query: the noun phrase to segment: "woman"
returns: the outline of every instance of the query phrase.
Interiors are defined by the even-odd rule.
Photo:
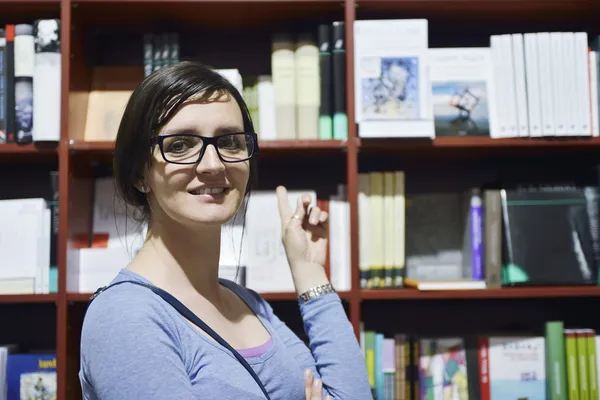
[[[97,295],[88,308],[82,330],[80,379],[85,399],[117,400],[255,399],[294,400],[323,398],[327,394],[336,399],[367,399],[371,396],[363,357],[339,298],[329,284],[323,266],[326,256],[327,214],[315,207],[308,211],[309,197],[304,195],[292,211],[283,186],[277,189],[284,245],[299,300],[304,326],[310,341],[310,349],[274,315],[268,303],[255,292],[218,277],[221,227],[245,206],[256,167],[257,138],[246,106],[238,91],[221,75],[199,64],[183,62],[160,70],[147,78],[132,94],[120,125],[115,145],[114,168],[117,191],[126,203],[137,208],[148,223],[148,234],[141,250],[113,281],[113,286]],[[186,318],[156,292],[157,287],[167,292],[206,324],[208,328],[193,323],[194,317]],[[241,355],[242,361],[208,333],[211,329]]]

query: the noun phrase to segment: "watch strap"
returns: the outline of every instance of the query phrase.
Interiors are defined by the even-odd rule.
[[[320,285],[309,289],[305,292],[301,294],[298,298],[301,303],[305,303],[309,301],[325,295],[330,293],[334,293],[335,289],[331,283],[327,283],[329,284]]]

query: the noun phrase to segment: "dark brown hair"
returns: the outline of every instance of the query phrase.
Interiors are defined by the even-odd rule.
[[[184,102],[192,96],[201,95],[199,101],[208,101],[216,94],[227,94],[232,96],[240,106],[245,132],[254,132],[252,121],[246,104],[240,92],[221,74],[198,62],[185,61],[162,68],[147,77],[133,92],[126,106],[117,134],[114,153],[113,164],[116,192],[122,201],[136,210],[135,219],[139,222],[149,222],[151,211],[146,194],[139,191],[136,187],[142,181],[144,173],[150,166],[152,154],[152,139],[169,120],[177,113]],[[256,178],[256,157],[250,159],[250,176],[243,204],[245,210],[250,191]]]

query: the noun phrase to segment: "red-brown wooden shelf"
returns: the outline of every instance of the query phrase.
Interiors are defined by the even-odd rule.
[[[259,151],[262,153],[274,153],[304,150],[343,150],[346,146],[346,142],[339,140],[264,140],[259,142]],[[72,151],[81,152],[106,153],[112,152],[114,148],[114,142],[110,141],[91,141],[71,140],[69,146]]]
[[[517,138],[495,139],[487,137],[440,137],[435,139],[417,138],[362,138],[358,139],[358,144],[361,149],[370,150],[375,150],[416,149],[416,148],[425,149],[429,148],[434,149],[459,148],[464,149],[475,148],[558,148],[562,147],[575,148],[587,148],[589,147],[600,148],[600,137],[569,137],[531,138]]]
[[[296,292],[278,292],[274,293],[262,293],[261,295],[265,300],[270,301],[296,301],[297,297]],[[67,293],[67,300],[70,302],[85,302],[89,301],[92,294],[90,293]],[[349,292],[338,292],[341,299],[347,299],[351,296]]]
[[[52,303],[56,302],[58,298],[57,294],[13,294],[9,295],[0,295],[0,304],[13,303],[11,304],[28,303]]]
[[[0,156],[6,155],[27,154],[58,154],[58,144],[50,143],[42,143],[44,144],[36,143],[23,144],[9,143],[0,144]]]
[[[339,0],[172,0],[171,3],[179,3],[183,5],[193,3],[244,3],[248,4],[257,3],[283,3],[281,2],[290,3],[332,3],[339,2]],[[165,3],[165,0],[118,0],[119,3]],[[77,3],[114,3],[116,0],[77,0]],[[0,0],[0,2],[7,0]],[[35,0],[28,0],[33,1]]]
[[[555,287],[551,286],[549,287],[511,287],[495,289],[467,290],[427,291],[420,291],[413,289],[374,289],[362,290],[360,295],[362,300],[420,300],[463,299],[467,300],[472,299],[492,299],[535,298],[564,298],[587,297],[600,297],[600,286],[563,286]]]

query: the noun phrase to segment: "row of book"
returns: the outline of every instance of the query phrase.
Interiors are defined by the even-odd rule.
[[[427,19],[390,19],[385,20],[357,20],[354,24],[355,111],[360,137],[397,137],[486,136],[494,138],[577,136],[598,136],[598,39],[594,40],[590,51],[587,32],[533,32],[491,35],[489,47],[429,48]]]
[[[261,140],[313,139],[347,139],[348,125],[346,114],[346,78],[345,34],[343,21],[320,25],[315,32],[308,31],[298,35],[279,33],[272,38],[271,72],[255,76],[242,76],[237,68],[218,69],[243,95],[253,119],[255,129]],[[108,90],[103,82],[92,82],[84,138],[89,141],[115,140],[118,122],[133,89]],[[143,60],[144,76],[187,58],[181,56],[180,34],[168,32],[157,34],[147,33],[143,35]],[[106,75],[99,74],[99,79],[116,79]],[[193,59],[203,61],[201,56],[193,55]]]
[[[434,192],[405,194],[405,180],[411,178],[402,171],[376,171],[359,174],[358,220],[360,287],[364,289],[406,287],[424,290],[479,289],[519,285],[597,285],[600,262],[599,201],[598,186],[574,184],[522,186],[514,185],[485,185],[462,192]],[[53,174],[54,198],[0,200],[0,213],[3,221],[15,221],[0,226],[0,250],[8,261],[0,269],[0,293],[46,293],[56,291],[57,177]],[[109,177],[95,179],[92,231],[72,232],[67,258],[67,290],[71,292],[91,292],[110,281],[135,255],[144,241],[146,227],[137,225],[134,219],[135,211],[115,201],[113,180]],[[275,193],[269,190],[258,190],[251,195],[246,214],[241,213],[221,229],[221,276],[233,279],[259,292],[294,292],[294,286],[280,238],[280,224]],[[302,193],[310,193],[320,207],[330,213],[329,251],[331,279],[338,290],[351,290],[349,214],[346,186],[340,183],[335,194],[324,198],[311,189],[290,191],[290,203]],[[33,240],[38,244],[38,252],[27,251]]]
[[[95,179],[93,194],[92,232],[73,231],[67,254],[67,291],[75,293],[93,293],[99,287],[107,284],[116,276],[120,269],[125,268],[142,246],[148,228],[135,222],[135,209],[127,207],[115,197],[113,177]],[[261,293],[278,292],[295,292],[294,285],[281,239],[281,226],[279,214],[273,211],[278,207],[275,190],[254,191],[248,203],[246,213],[241,212],[222,228],[221,237],[220,276],[234,280]],[[58,230],[56,215],[58,202],[41,198],[0,200],[0,220],[7,223],[0,225],[0,252],[5,260],[0,267],[0,294],[35,293],[51,293],[57,291],[56,246],[56,237]],[[329,251],[331,281],[338,290],[345,291],[351,289],[350,262],[349,207],[346,197],[346,185],[338,185],[337,192],[325,199],[318,199],[313,189],[289,191],[291,208],[302,193],[310,193],[314,203],[330,214]],[[50,223],[52,213],[55,218],[51,228]]]
[[[451,337],[427,337],[399,334],[388,336],[374,330],[361,330],[360,339],[372,393],[375,400],[497,400],[515,399],[544,400],[599,399],[598,387],[600,366],[598,356],[600,338],[593,329],[565,329],[563,321],[548,321],[543,336],[529,335],[520,335]]]
[[[600,232],[598,227],[599,185],[570,182],[545,185],[491,184],[473,188],[464,192],[430,192],[405,195],[405,171],[374,171],[359,174],[358,190],[359,228],[359,263],[361,288],[414,287],[421,290],[481,289],[520,285],[597,285],[600,265]]]
[[[7,24],[0,31],[0,88],[0,143],[17,143],[24,144],[36,141],[58,141],[60,137],[61,69],[60,20],[54,19],[39,19],[30,24]]]

